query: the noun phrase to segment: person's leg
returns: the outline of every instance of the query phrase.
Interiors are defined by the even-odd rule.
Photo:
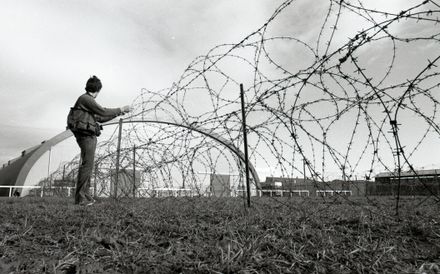
[[[77,142],[81,150],[81,162],[78,173],[78,178],[75,195],[75,204],[78,204],[85,201],[85,200],[89,200],[90,195],[88,193],[88,187],[93,169],[95,149],[96,149],[96,141],[97,141],[95,136],[77,136]]]

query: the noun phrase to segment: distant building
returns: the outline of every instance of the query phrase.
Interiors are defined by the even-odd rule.
[[[117,189],[117,197],[133,197],[135,190],[141,186],[141,175],[140,171],[136,171],[134,175],[132,169],[123,169],[119,170],[117,188],[115,184],[116,180],[116,170],[113,169],[111,172],[111,185],[110,187],[111,195],[115,195],[115,189]]]
[[[151,190],[151,197],[190,197],[194,196],[194,192],[192,189],[176,188],[162,187],[164,188],[156,188]]]
[[[53,181],[53,187],[75,187],[76,185],[76,180],[66,179],[56,179],[54,180]]]
[[[210,177],[210,191],[212,196],[219,197],[231,197],[231,188],[230,175],[211,174]]]
[[[414,196],[418,195],[427,196],[440,194],[440,169],[433,169],[429,170],[420,170],[415,173],[411,171],[405,172],[401,172],[400,177],[400,195],[409,196]],[[384,172],[376,175],[375,177],[375,181],[368,184],[366,195],[397,195],[399,182],[399,177],[397,173],[389,172]]]
[[[350,196],[365,196],[366,194],[366,188],[370,181],[362,180],[350,180],[346,181],[342,180],[333,180],[324,184],[325,186],[329,186],[329,189],[347,191],[344,193],[348,194],[348,191]]]

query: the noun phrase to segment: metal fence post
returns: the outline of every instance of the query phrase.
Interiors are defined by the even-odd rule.
[[[247,206],[250,207],[250,199],[251,193],[250,188],[249,167],[248,151],[247,136],[245,107],[244,96],[244,91],[243,84],[240,84],[241,107],[242,116],[242,120],[243,136],[244,142],[245,162],[245,171],[246,177],[247,197]]]
[[[94,198],[96,198],[97,192],[96,190],[97,186],[97,177],[98,169],[98,165],[96,162],[95,166],[94,177],[94,187],[93,194]]]
[[[116,170],[114,186],[114,193],[116,199],[117,197],[118,184],[119,176],[119,170],[120,162],[119,164],[120,158],[120,149],[121,145],[122,129],[122,118],[120,118],[119,123],[119,130],[117,147],[116,162],[116,166],[115,170]]]
[[[133,198],[136,198],[136,148],[134,144],[133,149]]]

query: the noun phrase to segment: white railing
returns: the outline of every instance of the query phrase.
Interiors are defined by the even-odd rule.
[[[154,197],[190,197],[194,196],[193,190],[191,189],[171,188],[157,188],[151,190]]]
[[[350,190],[316,190],[316,196],[327,196],[327,194],[331,196],[334,196],[334,194],[341,194],[345,195],[352,196],[352,191]]]
[[[304,196],[301,194],[305,194],[305,196],[309,196],[310,194],[309,190],[293,190],[273,189],[265,189],[263,190],[258,190],[259,197],[262,197],[264,193],[266,193],[271,197],[275,196],[282,197],[293,197],[295,193],[296,194],[299,196]]]
[[[41,197],[43,197],[43,187],[41,186],[11,186],[5,185],[7,186],[0,186],[0,188],[9,188],[9,193],[8,197],[12,197],[13,193],[13,190],[22,189],[41,189]]]
[[[19,189],[23,190],[24,189],[39,189],[40,191],[40,197],[43,197],[45,191],[48,191],[60,189],[60,190],[67,189],[67,196],[70,197],[71,193],[71,189],[73,189],[76,187],[54,187],[34,186],[15,186],[8,185],[4,186],[0,186],[0,188],[5,188],[9,189],[9,193],[8,197],[10,197],[14,196],[15,191],[16,191]],[[23,192],[20,192],[20,196],[21,194]]]

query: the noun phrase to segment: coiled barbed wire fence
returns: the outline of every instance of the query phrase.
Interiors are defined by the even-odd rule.
[[[328,1],[313,12],[305,10],[299,1],[288,0],[281,4],[263,25],[237,43],[220,45],[193,60],[183,73],[180,79],[169,88],[157,91],[143,89],[133,103],[134,113],[124,119],[120,161],[121,170],[128,170],[139,177],[138,188],[147,184],[146,192],[159,187],[191,189],[201,196],[209,192],[209,174],[232,174],[232,188],[238,193],[243,190],[243,167],[239,158],[214,139],[193,129],[201,129],[221,137],[238,148],[243,148],[239,84],[244,84],[250,160],[260,175],[288,178],[302,178],[312,180],[318,188],[334,189],[330,181],[337,178],[345,182],[369,180],[376,174],[386,171],[398,178],[394,194],[396,198],[395,208],[398,215],[402,171],[410,171],[417,177],[417,167],[433,161],[432,150],[438,149],[440,131],[438,114],[440,83],[440,4],[436,1],[422,1],[399,10],[383,10],[372,8],[360,1]],[[115,155],[118,135],[116,130],[110,138],[100,143],[97,153],[98,179],[110,176],[115,167]],[[419,177],[417,182],[429,192],[429,199],[437,203],[439,199],[439,192],[425,184]],[[111,195],[110,185],[102,184],[97,193]]]

